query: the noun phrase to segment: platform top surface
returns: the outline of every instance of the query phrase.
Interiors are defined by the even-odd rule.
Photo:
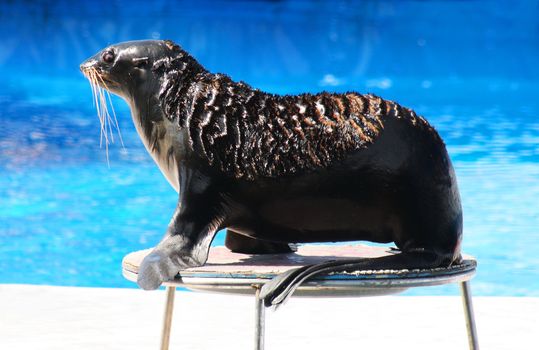
[[[180,272],[181,277],[236,278],[256,278],[267,279],[295,267],[311,264],[316,264],[332,260],[356,258],[371,258],[394,254],[391,250],[385,247],[375,247],[358,244],[350,245],[301,245],[296,253],[256,255],[233,253],[225,247],[211,247],[207,263],[203,266],[184,270]],[[327,276],[325,278],[340,279],[363,279],[384,277],[389,278],[403,278],[432,277],[469,273],[475,271],[476,263],[472,257],[464,256],[463,263],[446,268],[403,270],[378,270],[358,271]],[[131,253],[125,256],[122,265],[124,271],[137,275],[139,266],[146,255],[150,253],[151,249]]]

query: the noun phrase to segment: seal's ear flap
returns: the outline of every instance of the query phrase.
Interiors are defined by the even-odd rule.
[[[149,61],[149,58],[147,57],[141,57],[137,58],[133,58],[132,61],[133,65],[138,68],[141,68],[147,65]]]
[[[174,52],[178,52],[181,51],[180,46],[173,42],[174,41],[168,40],[164,40],[164,42],[168,49],[169,49]]]

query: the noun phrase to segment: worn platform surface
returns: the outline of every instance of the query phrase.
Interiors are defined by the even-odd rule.
[[[105,349],[158,349],[165,295],[163,291],[144,292],[140,290],[35,286],[27,285],[0,285],[0,349],[86,350]],[[383,297],[348,299],[328,299],[292,298],[287,305],[275,312],[267,311],[266,349],[376,349],[466,349],[466,335],[460,297],[418,297],[392,296]],[[178,292],[172,330],[171,349],[188,349],[192,350],[215,349],[249,350],[253,348],[253,297],[183,292]],[[477,324],[481,349],[534,349],[539,347],[536,337],[539,311],[539,298],[474,297]]]
[[[266,275],[271,276],[285,271],[288,269],[310,264],[315,264],[330,260],[340,260],[352,258],[370,258],[383,256],[391,254],[387,248],[383,247],[373,247],[357,244],[359,245],[301,245],[296,253],[284,254],[261,254],[255,255],[234,253],[222,246],[210,248],[208,259],[204,266],[182,270],[182,275],[187,276],[195,274],[212,274],[255,275],[262,276]],[[122,264],[124,268],[136,273],[140,264],[145,256],[150,253],[151,249],[147,249],[129,254],[124,259]]]
[[[289,269],[311,264],[317,264],[332,260],[361,259],[375,258],[398,253],[386,247],[368,246],[360,244],[348,245],[326,245],[306,244],[299,246],[297,252],[286,254],[241,254],[232,252],[224,246],[212,247],[209,252],[208,260],[203,266],[182,270],[181,275],[185,277],[197,275],[213,276],[244,277],[270,278]],[[128,254],[122,261],[122,268],[136,274],[144,257],[150,253],[152,249],[147,249]],[[368,272],[368,274],[386,274],[405,273],[409,270],[378,270]],[[464,263],[475,265],[472,257],[464,255]],[[452,269],[438,268],[422,270],[433,272]]]

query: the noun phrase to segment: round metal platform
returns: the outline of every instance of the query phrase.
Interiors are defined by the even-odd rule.
[[[225,247],[211,247],[207,263],[203,266],[184,270],[172,281],[164,285],[185,287],[191,290],[240,294],[255,294],[255,286],[259,286],[286,270],[309,264],[316,264],[331,260],[355,258],[370,258],[393,254],[391,250],[384,247],[374,247],[362,245],[303,245],[294,253],[287,254],[253,255],[233,253]],[[476,272],[476,259],[465,255],[463,261],[446,268],[401,270],[365,270],[323,276],[310,280],[299,287],[293,296],[375,296],[399,293],[411,287],[430,286],[468,281]],[[131,253],[124,257],[122,264],[123,274],[128,280],[136,281],[139,267],[144,257],[152,251],[148,249]]]

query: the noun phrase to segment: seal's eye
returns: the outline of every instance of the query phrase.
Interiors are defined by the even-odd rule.
[[[112,63],[114,60],[115,56],[113,51],[106,51],[102,54],[102,58],[104,62],[108,63]]]

